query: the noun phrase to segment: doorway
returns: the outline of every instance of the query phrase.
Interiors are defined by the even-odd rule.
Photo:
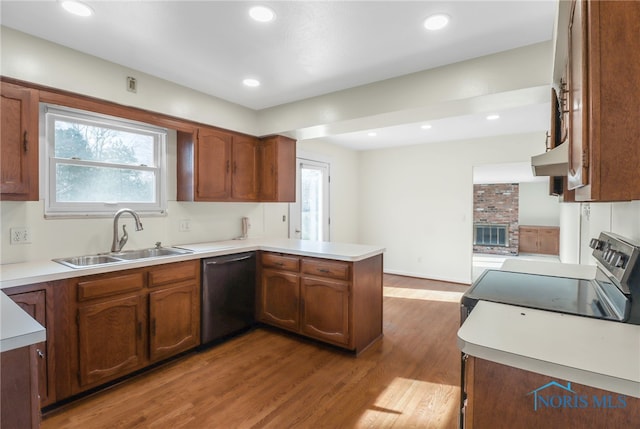
[[[319,241],[329,241],[330,237],[329,199],[330,177],[330,163],[302,158],[297,158],[297,171],[296,202],[290,204],[289,209],[290,226],[289,237],[306,240]]]

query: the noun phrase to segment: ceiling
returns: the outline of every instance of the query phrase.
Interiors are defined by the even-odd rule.
[[[255,110],[263,109],[548,40],[552,37],[557,0],[469,1],[120,1],[84,1],[96,12],[90,18],[82,18],[68,14],[57,1],[9,1],[1,0],[0,20],[3,25]],[[388,146],[542,130],[547,128],[549,105],[541,104],[498,112],[502,118],[489,124],[482,115],[446,118],[431,122],[432,129],[425,130],[415,123],[379,129],[375,139],[364,139],[361,133],[330,136],[330,141],[360,150]],[[269,23],[257,23],[248,17],[248,7],[264,3],[275,11],[276,19]],[[432,13],[447,13],[451,18],[450,26],[437,32],[427,31],[421,23]],[[262,81],[258,88],[243,87],[242,80],[249,77]]]

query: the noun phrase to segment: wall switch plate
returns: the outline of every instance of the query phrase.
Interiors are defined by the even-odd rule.
[[[10,229],[10,244],[26,244],[31,243],[31,233],[29,228],[23,227],[15,227]]]
[[[191,230],[191,221],[188,219],[184,219],[179,221],[179,231],[182,232],[187,232]]]

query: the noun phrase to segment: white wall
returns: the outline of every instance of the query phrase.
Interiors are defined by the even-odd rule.
[[[382,245],[388,249],[385,255],[385,272],[467,283],[471,282],[473,186],[473,165],[526,161],[540,149],[543,133],[524,134],[437,144],[429,144],[363,152],[360,159],[361,180],[360,205],[360,242]]]
[[[519,225],[526,225],[555,226],[560,226],[560,204],[557,197],[549,195],[549,186],[547,181],[541,182],[525,182],[519,184]]]

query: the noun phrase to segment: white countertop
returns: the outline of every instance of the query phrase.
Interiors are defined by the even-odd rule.
[[[640,398],[640,326],[604,320],[595,319],[484,301],[479,301],[458,332],[458,346],[464,353],[525,370]],[[595,278],[597,266],[554,262],[506,259],[500,270],[544,275],[570,277],[589,280]]]
[[[458,332],[458,346],[464,353],[510,366],[618,393],[640,398],[640,326],[520,307],[484,301],[479,301]]]
[[[0,265],[0,289],[17,286],[121,270],[224,255],[248,251],[261,250],[293,254],[297,255],[355,262],[380,254],[385,251],[384,247],[356,244],[328,242],[314,242],[305,240],[283,239],[249,239],[187,244],[173,246],[194,251],[192,254],[142,259],[135,261],[127,261],[90,267],[74,269],[49,260]]]
[[[126,261],[92,267],[74,269],[49,260],[0,265],[0,289],[114,271],[224,255],[248,251],[262,250],[306,256],[355,262],[383,253],[385,249],[381,247],[355,244],[284,239],[248,239],[188,244],[174,246],[194,251],[192,254],[165,257],[147,258],[134,261]],[[0,292],[1,305],[0,350],[4,351],[44,341],[46,336],[44,328],[34,320],[9,298],[4,293]]]
[[[40,342],[46,340],[46,330],[14,302],[8,297],[4,293],[0,293],[0,352],[8,351]]]

